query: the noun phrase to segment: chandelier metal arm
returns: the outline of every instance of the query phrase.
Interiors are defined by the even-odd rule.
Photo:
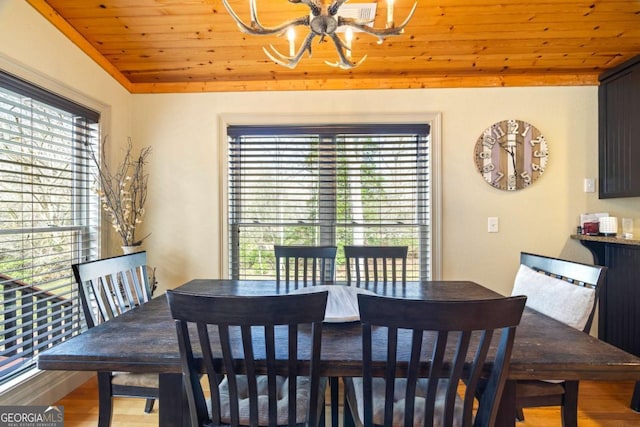
[[[288,27],[301,25],[308,26],[309,24],[309,16],[305,16],[286,22],[275,27],[265,27],[258,21],[255,5],[255,0],[250,0],[251,8],[251,25],[247,25],[235,12],[228,3],[228,0],[223,0],[223,4],[242,32],[253,35],[265,35],[282,34]]]
[[[328,13],[333,16],[337,14],[338,10],[347,0],[336,0],[330,5],[328,9]]]
[[[262,48],[265,53],[271,60],[280,65],[292,69],[294,69],[297,65],[307,49],[310,57],[312,52],[311,45],[313,40],[317,34],[310,32],[305,39],[302,44],[295,56],[291,57],[282,54],[272,45],[269,46],[271,50],[270,52],[267,48]]]

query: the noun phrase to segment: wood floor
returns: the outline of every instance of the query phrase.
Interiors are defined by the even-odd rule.
[[[634,383],[628,382],[621,382],[613,383],[584,381],[580,383],[579,418],[579,427],[625,427],[640,426],[640,413],[633,412],[628,406],[633,389]],[[55,404],[64,406],[65,427],[93,427],[97,425],[98,408],[97,399],[97,382],[92,379]],[[157,426],[158,421],[157,401],[152,414],[144,414],[144,399],[119,398],[115,400],[112,427]],[[559,408],[525,409],[525,422],[517,423],[517,427],[561,427]]]

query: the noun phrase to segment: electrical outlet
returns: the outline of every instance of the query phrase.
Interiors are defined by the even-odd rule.
[[[491,233],[497,233],[499,230],[499,218],[497,217],[488,217],[488,232]]]

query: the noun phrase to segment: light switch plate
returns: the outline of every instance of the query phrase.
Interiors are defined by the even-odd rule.
[[[595,192],[595,179],[593,178],[585,178],[584,181],[584,192],[587,193],[591,193]]]
[[[491,233],[497,233],[499,230],[499,218],[497,217],[488,217],[488,232]]]

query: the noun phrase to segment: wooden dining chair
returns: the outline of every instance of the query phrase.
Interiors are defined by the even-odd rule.
[[[606,267],[579,263],[530,253],[522,252],[520,256],[520,268],[516,276],[512,295],[524,295],[528,297],[527,306],[546,315],[587,333],[590,331],[599,294],[605,282]],[[546,381],[517,381],[516,386],[516,397],[517,419],[524,420],[523,408],[549,406],[561,406],[562,426],[567,427],[577,427],[577,414],[579,382],[574,380],[563,380],[559,378]]]
[[[276,262],[276,281],[281,284],[281,270],[284,270],[284,282],[288,285],[291,281],[297,286],[301,284],[305,286],[321,284],[332,282],[335,277],[335,260],[337,251],[337,247],[333,246],[290,246],[274,245],[274,251]],[[338,378],[330,378],[331,390],[332,427],[338,427]]]
[[[408,246],[344,246],[347,281],[349,283],[381,283],[379,282],[388,283],[406,283]]]
[[[77,284],[85,321],[89,329],[149,301],[151,297],[147,267],[147,259],[145,251],[71,265]],[[147,398],[144,411],[149,414],[153,409],[154,403],[158,396],[159,379],[157,374],[145,374],[118,372],[98,372],[99,415],[98,420],[98,427],[108,427],[112,420],[112,397],[130,397]]]
[[[183,293],[171,290],[166,293],[172,317],[175,321],[183,373],[192,427],[201,426],[301,426],[314,427],[324,423],[324,399],[326,379],[319,377],[322,327],[328,295],[327,291],[309,294],[269,296],[207,296]],[[206,399],[200,379],[201,366],[209,381],[210,399]],[[211,347],[221,348],[221,354],[215,354]]]
[[[287,283],[293,282],[304,286],[313,285],[334,281],[335,277],[335,262],[337,247],[333,246],[288,246],[274,245],[274,252],[276,263],[276,282],[281,283],[281,272],[284,271],[284,282]]]
[[[363,337],[363,366],[361,378],[345,378],[345,392],[349,411],[345,406],[345,425],[398,427],[411,426],[494,426],[509,364],[516,328],[520,321],[526,300],[523,296],[483,300],[447,301],[398,299],[367,295],[358,295]],[[475,413],[473,409],[476,389],[480,379],[487,377],[487,386]],[[386,362],[384,371],[374,372],[372,365],[373,360]],[[407,337],[401,342],[411,341],[411,346],[399,346],[399,337]],[[464,392],[461,396],[458,389],[464,381]],[[398,363],[399,355],[409,363]]]
[[[367,284],[388,284],[406,283],[407,260],[408,246],[344,246],[346,273],[347,283],[356,285]],[[330,378],[332,420],[338,419],[339,382],[337,378]]]

